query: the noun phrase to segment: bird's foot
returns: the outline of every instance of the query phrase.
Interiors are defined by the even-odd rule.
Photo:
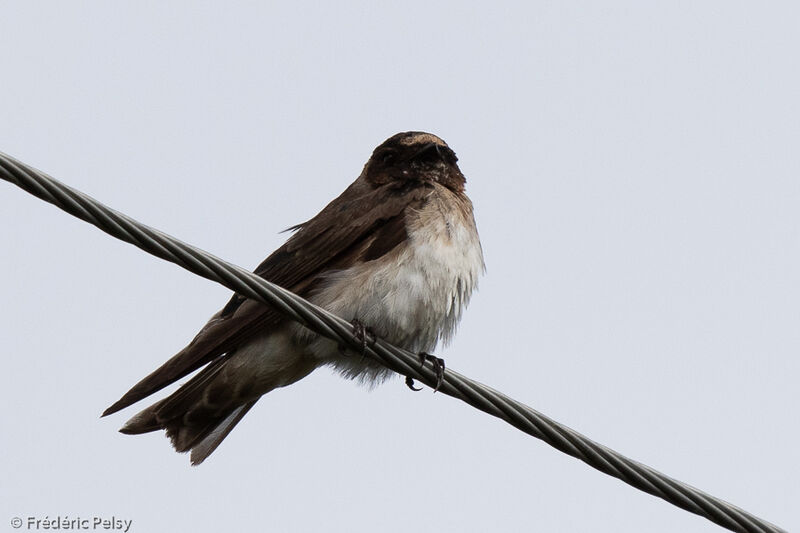
[[[422,386],[418,388],[413,385],[415,384],[414,379],[409,376],[406,376],[405,381],[406,386],[409,388],[413,391],[417,392],[422,390]]]
[[[367,346],[374,346],[376,336],[371,328],[367,327],[359,319],[354,319],[350,322],[353,328],[353,334],[357,340],[361,342],[361,352],[362,360],[366,353]]]
[[[436,383],[434,388],[434,392],[438,391],[443,382],[445,369],[445,361],[442,359],[434,356],[425,352],[419,352],[420,364],[420,368],[424,367],[425,363],[429,361],[432,365],[436,376]],[[410,377],[406,377],[405,384],[414,391],[422,390],[414,387],[414,380]]]

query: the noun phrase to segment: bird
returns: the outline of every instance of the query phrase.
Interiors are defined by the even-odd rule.
[[[432,360],[440,379],[445,362],[428,354],[440,343],[448,344],[486,266],[470,200],[465,193],[465,180],[454,152],[438,135],[410,130],[391,136],[374,150],[357,179],[313,218],[288,229],[293,235],[255,269],[254,273],[353,323],[356,335],[373,335]],[[277,388],[291,385],[321,366],[331,367],[345,378],[373,386],[386,380],[393,372],[383,366],[305,328],[261,302],[236,294],[211,318],[187,346],[139,382],[101,415],[109,416],[196,372],[193,376],[176,391],[137,413],[119,431],[132,435],[164,430],[177,452],[190,452],[190,464],[199,465],[213,452],[262,396]],[[413,389],[413,380],[405,381]]]

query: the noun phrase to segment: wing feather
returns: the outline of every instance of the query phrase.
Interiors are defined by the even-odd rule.
[[[387,253],[405,239],[405,215],[408,209],[418,209],[426,198],[430,189],[422,183],[391,183],[375,188],[358,179],[312,219],[298,226],[299,230],[255,269],[256,274],[301,296],[307,296],[320,274],[332,269],[343,269],[358,263],[376,259]],[[265,328],[276,327],[286,319],[275,310],[259,302],[234,294],[226,306],[211,319],[187,346],[129,390],[124,396],[105,411],[102,416],[114,413],[148,396],[231,351]]]

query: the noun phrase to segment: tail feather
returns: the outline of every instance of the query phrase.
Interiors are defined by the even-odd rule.
[[[221,443],[254,405],[258,400],[258,398],[236,409],[210,432],[199,441],[194,444],[191,449],[190,460],[192,465],[198,465],[204,461]]]
[[[221,357],[229,355],[268,324],[275,325],[281,320],[280,315],[272,309],[255,300],[246,300],[235,294],[228,305],[222,310],[213,316],[192,341],[184,348],[161,366],[132,387],[125,395],[105,410],[101,416],[107,416],[123,409],[158,391]]]
[[[191,452],[191,462],[198,465],[213,452],[252,407],[261,396],[276,388],[286,386],[306,376],[318,366],[319,360],[298,349],[290,334],[270,332],[213,360],[169,396],[144,409],[129,420],[120,431],[127,434],[135,434],[165,430],[177,452]]]
[[[256,402],[259,398],[251,399],[233,394],[222,371],[226,362],[226,358],[220,358],[209,365],[171,395],[148,407],[131,418],[119,431],[125,434],[140,434],[164,429],[171,441],[175,450],[182,453],[192,451],[191,460],[193,465],[199,464],[213,452]],[[214,394],[221,389],[225,394]]]
[[[157,413],[159,408],[167,399],[163,399],[138,413],[126,422],[126,423],[119,431],[124,434],[133,435],[151,432],[163,429],[162,425],[158,420]]]
[[[213,381],[217,378],[227,362],[227,358],[219,358],[204,368],[196,375],[172,394],[159,403],[156,414],[159,421],[164,422],[173,420],[179,417],[185,417],[200,408],[205,416],[209,410],[215,410],[222,406],[211,405],[207,396],[207,392],[210,388]],[[227,404],[234,398],[229,398]]]

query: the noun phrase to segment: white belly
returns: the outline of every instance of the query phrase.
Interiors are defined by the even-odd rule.
[[[347,320],[357,319],[387,341],[414,352],[431,352],[440,340],[446,343],[451,339],[457,324],[484,268],[481,248],[471,212],[467,218],[458,211],[441,204],[442,194],[435,190],[430,200],[408,227],[409,244],[402,244],[381,258],[330,274],[324,287],[311,297],[311,301]],[[379,380],[387,375],[382,367],[356,356],[342,355],[331,341],[317,339],[308,346],[314,356],[332,364],[348,377],[360,377],[368,381]]]

